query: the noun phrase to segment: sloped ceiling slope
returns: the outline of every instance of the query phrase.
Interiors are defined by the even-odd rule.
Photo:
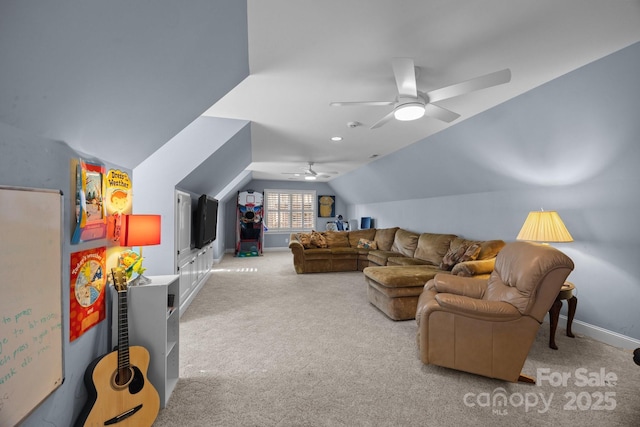
[[[177,184],[177,187],[199,194],[217,195],[232,179],[241,174],[251,161],[251,135],[250,126],[248,124],[236,134],[204,161],[186,177]]]
[[[64,141],[74,149],[129,168],[134,167],[169,140],[248,75],[248,62],[246,2],[235,0],[192,0],[188,5],[170,0],[134,2],[122,0],[84,2],[61,0],[35,2],[3,1],[0,7],[0,57],[3,63],[0,83],[0,122],[52,139]]]
[[[636,43],[471,118],[457,125],[424,139],[330,182],[337,194],[355,204],[386,202],[530,188],[547,188],[580,184],[595,178],[609,180],[621,179],[617,176],[635,168],[619,162],[634,162],[632,153],[637,152],[638,116],[640,109],[640,43]]]

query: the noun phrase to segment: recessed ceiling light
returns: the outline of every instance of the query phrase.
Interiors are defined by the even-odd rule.
[[[338,142],[343,140],[344,139],[340,136],[335,136],[331,137],[331,140],[335,142]]]

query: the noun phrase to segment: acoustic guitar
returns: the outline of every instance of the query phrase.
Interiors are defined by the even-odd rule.
[[[140,346],[129,347],[128,333],[127,286],[124,269],[112,269],[113,282],[118,294],[118,349],[96,359],[86,368],[84,381],[89,397],[81,413],[76,422],[76,426],[105,426],[112,425],[120,427],[133,426],[131,427],[151,426],[158,414],[160,405],[159,393],[147,379],[147,373],[150,357],[147,349]]]

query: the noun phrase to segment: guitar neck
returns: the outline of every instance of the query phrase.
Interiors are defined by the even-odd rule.
[[[118,370],[124,370],[130,367],[128,323],[128,293],[126,289],[122,290],[118,290],[118,351]]]

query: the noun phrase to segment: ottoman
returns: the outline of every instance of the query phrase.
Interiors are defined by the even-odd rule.
[[[445,272],[432,265],[423,265],[419,266],[380,266],[368,267],[363,270],[367,284],[368,301],[380,310],[387,316],[393,320],[409,320],[415,318],[418,300],[423,290],[425,284],[437,274]]]

